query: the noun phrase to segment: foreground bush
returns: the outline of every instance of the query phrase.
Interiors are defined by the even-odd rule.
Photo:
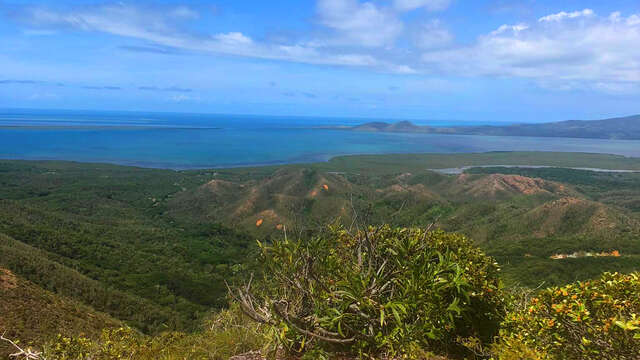
[[[495,356],[500,359],[640,359],[640,273],[627,275],[606,273],[598,280],[580,282],[563,287],[545,289],[524,306],[508,315],[501,331],[501,339],[495,347]]]
[[[263,330],[256,323],[251,321],[242,314],[236,306],[215,315],[207,321],[203,330],[198,332],[189,334],[176,332],[168,332],[152,337],[146,336],[130,328],[124,328],[105,330],[98,339],[90,339],[83,337],[73,337],[60,335],[53,341],[46,346],[42,359],[55,360],[110,360],[121,359],[154,360],[201,359],[212,360],[227,360],[230,356],[261,348],[267,340],[263,337]]]
[[[307,241],[284,240],[261,245],[265,278],[259,290],[252,290],[249,285],[234,294],[249,316],[267,325],[274,343],[293,353],[305,354],[310,358],[318,358],[330,352],[364,356],[399,355],[418,358],[430,353],[451,354],[466,352],[460,339],[473,338],[486,343],[495,335],[501,318],[502,305],[497,264],[469,243],[465,236],[438,231],[430,232],[419,229],[390,228],[386,226],[352,234],[341,228],[333,228],[326,234]]]

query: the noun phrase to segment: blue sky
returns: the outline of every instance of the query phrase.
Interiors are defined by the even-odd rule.
[[[0,1],[0,108],[36,108],[125,110],[385,118],[527,122],[599,118],[640,113],[640,5],[639,1],[551,0],[368,0],[303,0],[137,1],[125,2],[93,1]]]

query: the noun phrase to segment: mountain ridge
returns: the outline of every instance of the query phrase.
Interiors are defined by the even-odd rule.
[[[568,120],[555,122],[528,124],[516,124],[500,126],[492,125],[469,126],[437,127],[416,125],[409,121],[404,121],[389,123],[377,121],[357,125],[346,129],[353,131],[384,132],[410,132],[435,134],[468,135],[513,136],[585,138],[601,139],[636,140],[640,139],[640,115],[630,115],[632,116],[610,118],[598,120]]]

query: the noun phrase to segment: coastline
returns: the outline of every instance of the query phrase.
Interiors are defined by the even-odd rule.
[[[306,165],[330,169],[341,167],[343,163],[358,163],[401,167],[403,163],[410,167],[451,175],[460,174],[469,169],[478,168],[491,168],[495,167],[540,169],[551,168],[559,168],[584,171],[618,173],[640,173],[640,157],[632,157],[614,154],[581,152],[527,151],[488,151],[486,152],[454,153],[397,153],[375,154],[344,154],[332,156],[321,154],[289,161],[270,161],[251,163],[242,163],[218,165],[192,164],[188,165],[165,162],[132,161],[108,159],[101,159],[86,161],[70,160],[42,157],[23,158],[17,157],[2,157],[0,161],[14,162],[52,162],[117,166],[146,169],[181,171],[216,170],[233,170]],[[457,164],[457,166],[446,167],[444,166],[428,167],[428,163],[443,163],[448,164]],[[504,158],[511,159],[515,162],[508,165],[496,163]],[[592,167],[586,165],[596,162],[610,166]]]

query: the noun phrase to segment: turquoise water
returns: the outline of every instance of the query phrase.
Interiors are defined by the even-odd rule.
[[[68,160],[88,162],[102,162],[149,167],[180,169],[222,167],[324,161],[334,156],[352,154],[417,153],[451,153],[497,151],[560,151],[606,153],[640,157],[640,141],[583,139],[473,136],[355,132],[312,128],[322,126],[350,125],[368,121],[360,119],[333,119],[207,115],[74,112],[0,112],[0,158],[12,159]]]

